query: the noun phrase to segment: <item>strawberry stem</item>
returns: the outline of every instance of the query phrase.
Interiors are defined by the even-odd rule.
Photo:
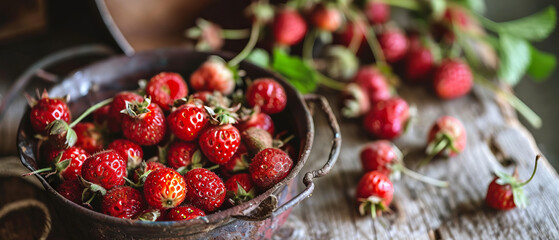
[[[341,91],[345,88],[345,84],[332,79],[326,76],[320,72],[318,71],[314,71],[317,78],[318,83],[319,83],[325,86],[334,90]]]
[[[250,30],[248,29],[222,29],[221,32],[223,39],[235,40],[244,39],[250,36]]]
[[[306,61],[311,61],[313,58],[313,52],[314,44],[317,38],[319,31],[318,29],[314,28],[313,28],[306,37],[303,44],[302,55],[303,59]]]
[[[379,42],[374,31],[374,30],[370,24],[366,23],[366,27],[367,31],[366,30],[365,37],[367,42],[374,56],[377,65],[387,65],[385,57]]]
[[[400,169],[400,171],[410,177],[428,184],[443,188],[445,188],[449,186],[448,182],[432,178],[422,175],[407,168],[402,165]]]
[[[527,180],[526,181],[519,184],[518,187],[522,187],[527,184],[532,180],[535,175],[537,168],[538,162],[541,156],[539,153],[536,157],[535,162],[535,164],[531,177]]]
[[[75,120],[68,126],[71,128],[72,128],[76,125],[82,120],[90,114],[100,108],[105,106],[113,101],[113,98],[108,98],[110,99],[106,99],[98,103],[97,103],[89,108],[83,113]]]
[[[428,153],[429,155],[419,163],[419,167],[425,166],[427,164],[437,155],[442,151],[449,146],[451,142],[449,138],[444,135],[443,136],[443,137],[436,141],[435,145],[431,148],[432,147],[428,146]]]
[[[22,174],[23,177],[29,176],[34,174],[38,174],[54,170],[52,167],[48,167],[48,168],[39,169],[32,172],[26,173],[27,174]]]
[[[394,6],[398,7],[403,8],[414,11],[418,11],[421,10],[421,6],[419,3],[419,1],[413,0],[379,0],[379,2],[381,2]]]
[[[259,35],[261,23],[261,19],[256,19],[255,23],[252,26],[249,40],[247,44],[243,50],[236,56],[228,62],[229,67],[230,66],[235,66],[237,65],[248,56],[255,46],[257,42]]]

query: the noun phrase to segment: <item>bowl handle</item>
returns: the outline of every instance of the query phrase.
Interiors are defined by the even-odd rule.
[[[282,205],[276,208],[265,207],[264,209],[269,209],[269,213],[259,213],[258,216],[234,216],[237,218],[249,221],[261,221],[271,217],[275,217],[298,204],[304,199],[310,196],[314,189],[315,185],[313,181],[314,178],[322,177],[328,173],[336,162],[340,153],[341,143],[341,135],[339,126],[335,116],[329,104],[324,96],[313,94],[305,94],[304,98],[306,102],[314,102],[320,105],[320,109],[326,114],[333,136],[332,146],[331,147],[329,156],[325,164],[322,168],[308,172],[304,175],[303,180],[304,185],[306,186],[305,189],[290,200]],[[266,198],[263,203],[268,202]],[[271,195],[272,199],[276,196]]]
[[[62,62],[68,61],[79,57],[97,55],[106,56],[115,55],[114,51],[110,48],[103,45],[94,44],[90,45],[82,45],[61,50],[51,54],[41,59],[29,67],[19,76],[0,101],[0,120],[3,116],[6,108],[13,99],[18,95],[34,76],[38,76],[49,82],[54,82],[58,81],[58,77],[51,73],[46,72],[44,69]]]

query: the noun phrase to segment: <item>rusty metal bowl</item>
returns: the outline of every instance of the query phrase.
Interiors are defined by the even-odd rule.
[[[270,238],[273,232],[285,222],[292,208],[311,194],[314,188],[313,178],[320,177],[328,173],[338,157],[341,140],[338,124],[326,100],[318,95],[301,95],[280,76],[244,61],[240,66],[251,78],[266,77],[274,78],[284,86],[288,97],[287,109],[273,118],[278,119],[295,134],[298,144],[298,156],[294,168],[284,180],[250,201],[228,209],[209,214],[205,217],[188,221],[145,222],[117,218],[102,214],[76,204],[59,195],[42,175],[35,174],[45,188],[59,216],[72,238],[103,239],[225,239],[261,239]],[[69,107],[74,114],[82,112],[94,103],[112,96],[119,91],[137,88],[137,81],[151,76],[162,71],[175,71],[186,77],[211,55],[217,55],[229,60],[232,55],[225,54],[207,53],[175,48],[176,49],[162,49],[138,53],[132,56],[117,56],[86,67],[77,71],[49,91],[51,96],[59,96],[70,95]],[[305,173],[303,181],[306,188],[298,193],[295,180],[310,155],[314,134],[314,127],[312,118],[307,106],[307,102],[314,102],[323,110],[329,119],[331,129],[333,133],[333,140],[329,157],[321,169]],[[22,164],[32,171],[37,170],[37,144],[30,124],[28,107],[21,121],[17,136],[17,146]]]

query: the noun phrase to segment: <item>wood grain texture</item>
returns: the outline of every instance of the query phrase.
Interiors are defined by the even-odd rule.
[[[452,187],[442,189],[427,185],[406,177],[394,183],[395,191],[391,213],[386,214],[374,221],[368,216],[359,216],[354,198],[356,185],[362,175],[359,156],[362,146],[373,139],[362,130],[360,120],[340,120],[343,139],[340,157],[334,168],[327,176],[316,180],[316,188],[312,196],[294,209],[293,213],[306,226],[299,226],[307,232],[303,238],[318,239],[559,239],[559,177],[546,159],[541,159],[536,178],[524,188],[531,202],[527,208],[508,211],[495,211],[485,205],[485,195],[494,170],[510,172],[518,165],[521,180],[527,179],[532,171],[535,157],[539,152],[532,138],[524,127],[520,125],[510,107],[495,100],[492,93],[485,89],[476,87],[472,93],[462,98],[449,101],[441,101],[422,88],[407,87],[398,91],[404,99],[416,106],[418,113],[407,133],[394,142],[406,154],[405,161],[406,165],[413,168],[424,156],[427,132],[434,121],[442,115],[450,115],[459,118],[465,125],[468,135],[467,149],[459,156],[449,159],[437,159],[418,171],[423,174],[448,181]],[[311,156],[303,172],[320,168],[327,157],[331,136],[323,116],[315,112],[316,134]],[[335,93],[323,92],[335,109],[339,109]]]

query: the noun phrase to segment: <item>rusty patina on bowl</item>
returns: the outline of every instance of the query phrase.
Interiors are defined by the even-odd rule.
[[[142,238],[171,239],[208,239],[254,239],[269,238],[275,230],[283,224],[294,205],[311,194],[314,187],[311,179],[326,174],[336,160],[340,144],[339,133],[334,132],[334,144],[330,158],[322,169],[307,173],[304,182],[307,187],[303,192],[298,194],[294,180],[309,157],[314,134],[313,121],[303,97],[280,77],[266,70],[249,63],[243,63],[239,66],[252,79],[263,77],[275,78],[285,88],[288,99],[287,109],[273,118],[282,120],[278,122],[295,134],[299,154],[293,169],[285,179],[270,189],[248,202],[228,209],[210,214],[204,218],[188,221],[146,222],[121,219],[102,214],[80,206],[66,199],[56,192],[41,175],[35,175],[45,187],[60,218],[71,236],[75,238],[108,239],[138,239]],[[92,104],[112,96],[122,90],[136,89],[138,80],[148,78],[162,71],[172,71],[188,76],[211,55],[219,55],[228,60],[231,56],[225,54],[205,53],[175,48],[177,49],[163,49],[139,53],[129,57],[124,56],[114,57],[89,66],[77,71],[49,91],[52,96],[70,95],[69,107],[76,116]],[[36,170],[38,166],[36,161],[37,145],[29,120],[29,110],[28,108],[19,126],[17,143],[22,163],[30,170]],[[337,127],[337,123],[331,118],[331,125]]]

